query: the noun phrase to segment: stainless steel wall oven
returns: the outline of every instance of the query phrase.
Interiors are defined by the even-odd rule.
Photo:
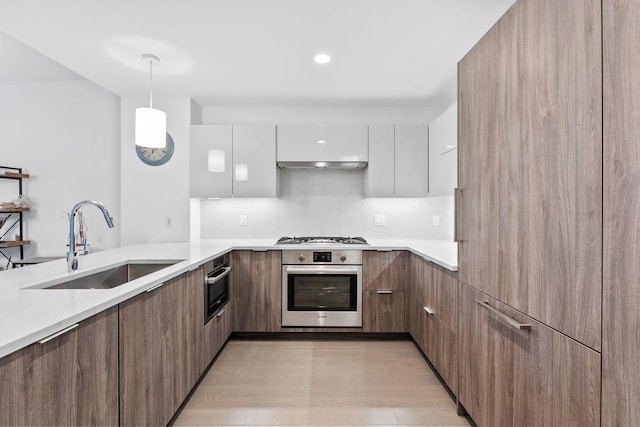
[[[282,325],[286,327],[362,327],[362,250],[328,250],[324,251],[308,250],[283,250],[282,283]]]
[[[217,314],[229,300],[229,274],[231,270],[231,266],[229,266],[229,255],[227,254],[205,263],[205,324]]]

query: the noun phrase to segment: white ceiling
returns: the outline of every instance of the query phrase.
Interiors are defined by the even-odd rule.
[[[426,106],[449,105],[455,98],[456,63],[512,4],[515,0],[55,0],[0,0],[0,30],[61,64],[47,67],[33,57],[35,53],[16,53],[21,43],[10,43],[0,37],[0,62],[15,61],[15,67],[0,66],[0,78],[15,80],[21,74],[35,80],[45,78],[48,67],[54,78],[73,78],[74,72],[121,96],[148,95],[148,64],[140,57],[144,52],[160,56],[160,63],[154,66],[154,95],[187,95],[203,105],[378,105]],[[324,51],[334,58],[330,64],[322,66],[313,63],[313,55]]]

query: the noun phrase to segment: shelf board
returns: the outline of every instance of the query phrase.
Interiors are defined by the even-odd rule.
[[[0,240],[0,248],[5,248],[22,246],[30,244],[30,240],[22,241],[4,241]]]
[[[18,207],[14,207],[8,208],[0,207],[0,213],[15,213],[31,211],[29,207],[24,207],[20,208]]]
[[[0,175],[0,177],[4,177],[17,179],[22,178],[28,178],[31,176],[28,174],[24,173],[10,172],[6,171],[3,175]]]

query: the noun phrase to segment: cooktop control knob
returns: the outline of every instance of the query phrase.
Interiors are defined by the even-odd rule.
[[[340,258],[340,259],[342,262],[346,261],[347,257],[345,255],[341,255]]]
[[[304,261],[306,258],[304,254],[300,254],[298,257],[299,261]]]

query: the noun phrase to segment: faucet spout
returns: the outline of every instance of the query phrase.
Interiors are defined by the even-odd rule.
[[[71,210],[69,216],[69,235],[68,239],[69,245],[69,249],[67,253],[67,259],[68,271],[74,271],[78,269],[78,253],[76,249],[75,226],[75,220],[77,212],[85,205],[95,205],[102,213],[109,228],[113,228],[114,224],[113,219],[104,205],[100,202],[88,200],[84,200],[74,205]]]

